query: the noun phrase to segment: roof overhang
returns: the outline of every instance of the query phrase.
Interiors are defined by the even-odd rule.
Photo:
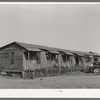
[[[47,50],[51,53],[58,54],[61,52],[50,50]]]
[[[84,55],[79,53],[73,53],[79,56],[84,57]]]
[[[25,48],[29,51],[40,52],[41,50],[40,49],[32,48]]]
[[[74,54],[66,52],[67,56],[68,55],[74,56],[72,55]]]
[[[94,55],[94,57],[100,57],[100,55]]]
[[[75,54],[69,53],[71,52],[61,51],[62,52],[67,55],[69,55],[73,56]]]

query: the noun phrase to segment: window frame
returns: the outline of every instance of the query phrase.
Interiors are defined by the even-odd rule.
[[[14,64],[15,60],[14,62],[15,54],[14,52],[10,52],[10,64],[13,65],[14,65]],[[13,55],[13,56],[12,57],[12,55]]]

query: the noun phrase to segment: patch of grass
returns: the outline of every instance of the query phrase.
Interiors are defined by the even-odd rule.
[[[87,89],[85,88],[92,89],[90,88],[94,89],[92,88],[96,89],[100,89],[100,74],[88,73],[70,73],[72,74],[62,75],[54,76],[38,78],[34,79],[26,79],[26,80],[24,79],[11,77],[5,76],[0,76],[0,88],[5,89],[9,89],[7,88],[12,89],[55,89],[59,88],[66,89],[83,89],[83,88]]]

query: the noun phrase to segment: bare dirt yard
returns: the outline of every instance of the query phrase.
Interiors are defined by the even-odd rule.
[[[0,76],[0,89],[79,89],[83,88],[87,89],[89,88],[100,89],[100,74],[70,74],[68,75],[54,76],[39,78],[33,79],[35,80],[31,79],[24,79],[12,77],[4,76]]]

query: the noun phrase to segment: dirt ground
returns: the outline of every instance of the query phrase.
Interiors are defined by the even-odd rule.
[[[68,75],[54,76],[39,78],[32,80],[34,79],[26,79],[26,80],[24,79],[12,77],[4,76],[0,76],[0,88],[3,89],[76,89],[87,88],[85,89],[92,88],[96,89],[99,88],[100,90],[100,74],[72,74]]]

